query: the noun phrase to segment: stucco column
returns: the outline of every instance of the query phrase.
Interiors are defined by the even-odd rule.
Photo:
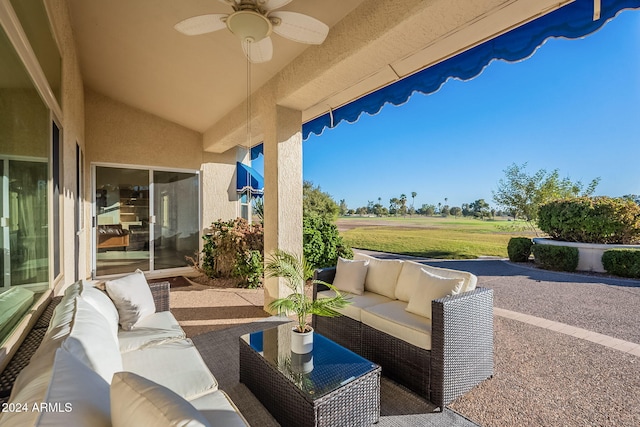
[[[275,105],[265,116],[264,125],[264,171],[265,185],[264,208],[264,241],[265,259],[277,249],[302,255],[302,113],[298,111]],[[265,295],[265,311],[272,300],[289,295],[289,290],[280,278],[265,279],[264,289]]]

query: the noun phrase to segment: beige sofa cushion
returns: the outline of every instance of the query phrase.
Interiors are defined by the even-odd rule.
[[[210,392],[217,390],[218,384],[206,365],[197,349],[189,339],[185,339],[147,347],[122,354],[123,370],[133,372],[170,389],[187,400],[193,399]]]
[[[366,291],[377,293],[392,299],[396,299],[395,294],[396,284],[403,264],[403,260],[384,260],[372,257],[361,253],[354,254],[354,259],[369,261],[368,269],[364,287]]]
[[[170,311],[158,312],[146,317],[137,323],[135,328],[131,330],[127,330],[119,329],[118,334],[119,347],[121,353],[137,350],[151,345],[155,345],[175,340],[180,340],[186,338],[185,332],[180,326],[178,322]]]
[[[189,402],[208,420],[212,427],[246,427],[249,425],[240,413],[236,406],[221,389],[212,393],[207,394]]]
[[[92,284],[85,281],[80,281],[78,285],[80,289],[80,297],[82,298],[94,307],[108,322],[111,331],[116,339],[116,341],[119,327],[119,315],[117,310],[111,299],[109,297],[105,292],[93,286]]]
[[[336,273],[333,284],[338,290],[354,294],[361,295],[364,291],[365,280],[367,273],[368,265],[368,261],[358,260],[352,260],[344,259],[339,257],[336,266]]]
[[[113,427],[152,426],[209,427],[209,423],[190,403],[169,389],[131,372],[118,372],[114,376],[110,391],[111,399],[111,411],[113,423]]]
[[[418,283],[407,305],[406,310],[411,313],[431,319],[432,317],[432,301],[439,298],[460,293],[464,282],[463,278],[444,278],[435,275],[421,268],[421,274],[419,278]]]
[[[355,320],[361,321],[361,311],[363,308],[392,301],[391,299],[379,294],[365,291],[362,295],[358,295],[345,293],[343,294],[351,303],[345,307],[336,310],[341,314]],[[318,297],[332,298],[337,294],[332,290],[318,292]]]
[[[466,292],[475,289],[477,282],[477,277],[471,273],[463,271],[436,267],[431,266],[412,261],[405,261],[397,281],[396,291],[395,295],[397,299],[408,302],[416,287],[421,274],[421,270],[425,270],[435,275],[445,278],[458,278],[463,279],[463,285],[460,292]]]
[[[369,307],[363,309],[361,313],[362,323],[416,346],[427,350],[431,350],[431,323],[430,319],[407,312],[406,310],[407,303],[397,300]]]

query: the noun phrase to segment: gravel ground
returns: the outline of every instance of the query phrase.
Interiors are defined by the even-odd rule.
[[[485,427],[542,426],[630,426],[640,426],[640,358],[586,341],[519,322],[495,316],[495,375],[453,403],[450,407]]]

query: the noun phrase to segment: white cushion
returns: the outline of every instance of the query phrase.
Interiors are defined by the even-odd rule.
[[[101,290],[96,288],[90,283],[82,281],[80,288],[80,296],[97,310],[108,322],[115,339],[117,339],[119,319],[119,314],[114,304],[107,294]]]
[[[11,397],[10,402],[27,405],[28,410],[24,412],[8,412],[1,414],[0,425],[4,427],[45,426],[57,425],[64,426],[110,426],[109,409],[109,386],[100,376],[66,351],[60,349],[55,351],[51,359],[41,357],[36,361],[32,360],[30,364],[23,370],[17,379],[24,379],[24,374],[30,369],[29,381],[15,382]],[[72,411],[56,414],[47,414],[33,410],[34,404],[39,408],[41,404],[49,402],[56,404],[63,412],[67,409],[64,405],[69,402],[72,406]],[[91,421],[83,423],[79,420],[87,420]],[[48,363],[38,363],[44,361]]]
[[[136,373],[170,389],[186,399],[190,400],[210,392],[217,390],[218,384],[206,365],[197,349],[189,339],[184,339],[147,347],[122,354],[123,370]]]
[[[351,303],[344,307],[345,308],[336,309],[337,312],[354,320],[361,321],[361,311],[363,308],[392,301],[391,299],[379,294],[365,291],[362,295],[358,295],[346,293],[342,295]],[[332,290],[318,292],[318,297],[332,298],[337,294]]]
[[[405,310],[407,303],[397,300],[382,304],[377,305],[363,309],[361,314],[362,322],[371,327],[426,350],[431,350],[431,320],[427,318],[410,313]]]
[[[396,284],[403,264],[403,260],[384,260],[376,258],[363,254],[358,253],[353,257],[356,259],[369,261],[368,269],[365,281],[365,290],[383,295],[392,299],[396,299],[395,294]]]
[[[367,273],[368,261],[354,260],[343,259],[339,257],[337,262],[336,273],[333,284],[338,290],[351,293],[352,294],[362,295],[364,291],[364,284]]]
[[[208,420],[212,427],[246,427],[249,425],[242,416],[234,404],[222,390],[219,390],[190,401],[191,404]]]
[[[406,310],[411,313],[426,317],[432,319],[432,301],[439,298],[460,293],[464,282],[463,278],[444,278],[433,274],[421,268],[422,274],[419,279],[418,284],[407,305]]]
[[[91,305],[82,298],[76,298],[76,309],[72,329],[68,337],[63,340],[62,347],[87,365],[99,374],[109,383],[114,373],[122,370],[122,360],[117,342],[112,333],[107,320]]]
[[[130,372],[119,372],[114,375],[111,387],[111,407],[113,427],[137,426],[172,427],[176,426],[185,427],[204,427],[210,425],[206,419],[188,402],[172,391],[147,379]]]
[[[184,331],[170,311],[158,312],[146,317],[138,322],[134,330],[119,330],[118,337],[120,352],[123,353],[140,349],[151,345],[155,345],[174,340],[180,340],[186,338]]]
[[[111,425],[109,391],[109,384],[94,371],[63,349],[58,349],[56,353],[53,368],[53,373],[48,388],[44,403],[55,406],[56,410],[43,410],[36,425],[41,427],[48,426],[58,426],[62,427],[77,426],[107,427]]]
[[[435,275],[446,278],[463,278],[464,283],[460,292],[467,292],[472,290],[476,288],[477,281],[477,277],[471,273],[464,271],[457,270],[446,268],[435,267],[428,265],[422,265],[423,269]],[[440,262],[444,265],[446,265],[447,261]]]
[[[408,302],[416,287],[422,273],[421,269],[425,266],[416,262],[410,261],[405,261],[403,265],[397,281],[397,284],[395,292],[395,297],[399,300]]]
[[[135,327],[137,322],[156,311],[154,300],[150,289],[142,271],[138,270],[136,272],[118,279],[107,281],[105,285],[110,298],[113,300],[119,314],[120,320],[120,324],[124,330],[129,330]]]

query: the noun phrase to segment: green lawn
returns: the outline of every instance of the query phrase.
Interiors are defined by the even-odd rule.
[[[510,238],[514,236],[534,237],[535,233],[527,231],[525,223],[502,220],[492,220],[484,221],[465,218],[408,217],[404,218],[340,218],[337,223],[342,230],[341,234],[348,245],[355,248],[366,249],[424,257],[450,259],[472,259],[481,256],[494,256],[507,257],[507,245]]]

